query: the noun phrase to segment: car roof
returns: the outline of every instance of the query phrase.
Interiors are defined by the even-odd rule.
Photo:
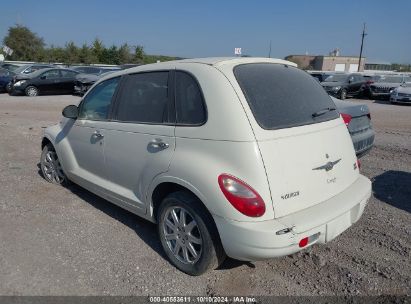
[[[232,64],[237,65],[235,64],[256,63],[273,63],[286,64],[294,66],[298,66],[295,63],[288,61],[280,59],[271,58],[257,57],[210,57],[206,58],[201,58],[185,59],[173,61],[173,62],[178,63],[194,63],[205,64],[215,66],[219,66],[227,64]]]
[[[292,62],[280,59],[269,58],[255,57],[212,57],[208,58],[198,58],[169,61],[138,66],[123,70],[117,71],[101,79],[103,80],[127,74],[136,73],[140,72],[153,70],[153,71],[162,69],[166,70],[174,68],[178,68],[178,64],[203,64],[211,66],[218,67],[225,65],[232,65],[234,66],[242,64],[255,63],[263,63],[284,64],[296,67],[298,65]]]

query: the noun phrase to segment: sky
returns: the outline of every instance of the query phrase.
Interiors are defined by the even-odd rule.
[[[235,47],[242,47],[242,55],[260,56],[267,57],[271,40],[271,57],[282,58],[291,54],[299,54],[326,55],[335,48],[340,48],[341,55],[354,56],[359,55],[363,23],[366,23],[368,34],[365,39],[363,55],[370,61],[381,61],[395,63],[411,63],[411,0],[346,0],[342,1],[330,0],[294,0],[272,1],[192,0],[153,0],[149,1],[127,0],[41,0],[12,0],[2,4],[0,10],[0,45],[7,34],[8,28],[18,23],[26,26],[43,38],[48,45],[64,46],[66,42],[73,41],[77,44],[90,43],[97,37],[107,46],[114,44],[119,45],[126,42],[130,45],[143,45],[146,53],[150,54],[188,57],[233,56]]]

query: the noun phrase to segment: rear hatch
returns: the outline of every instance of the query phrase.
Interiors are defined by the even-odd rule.
[[[340,193],[351,185],[358,177],[359,172],[356,166],[356,158],[350,136],[345,125],[339,116],[336,106],[321,86],[308,74],[296,68],[281,64],[242,64],[234,68],[234,73],[247,101],[255,120],[250,120],[262,155],[270,188],[273,206],[276,218],[281,217],[305,209],[322,202]]]

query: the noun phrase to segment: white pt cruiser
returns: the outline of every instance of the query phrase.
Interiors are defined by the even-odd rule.
[[[188,274],[198,275],[221,264],[226,256],[241,260],[259,260],[292,254],[316,243],[328,243],[360,219],[371,193],[371,182],[361,175],[350,136],[331,99],[313,78],[288,61],[260,58],[207,58],[184,60],[146,65],[110,74],[96,83],[77,106],[73,105],[64,108],[62,122],[46,129],[42,143],[41,168],[46,180],[58,184],[64,184],[70,181],[158,225],[159,239],[171,263]]]

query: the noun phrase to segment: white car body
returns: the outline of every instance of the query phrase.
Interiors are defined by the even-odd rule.
[[[407,82],[398,87],[391,92],[390,96],[390,100],[393,104],[394,103],[411,104],[411,82]]]
[[[199,126],[191,127],[172,125],[160,125],[88,120],[63,118],[60,123],[45,130],[43,145],[50,143],[54,146],[66,176],[72,181],[102,197],[152,222],[156,222],[157,193],[175,185],[192,193],[202,202],[214,220],[225,253],[230,257],[242,260],[256,260],[288,255],[314,244],[329,242],[356,222],[361,216],[371,193],[371,182],[360,174],[351,138],[341,117],[318,123],[272,130],[263,129],[256,120],[233,71],[239,65],[262,63],[294,67],[293,63],[282,60],[262,58],[210,58],[205,59],[194,59],[145,65],[110,74],[95,84],[88,92],[84,98],[101,82],[120,75],[153,71],[171,71],[176,70],[188,72],[196,78],[201,88],[207,108],[207,122]],[[265,213],[258,217],[249,217],[235,209],[227,200],[218,185],[218,177],[223,173],[227,173],[245,182],[258,192],[265,204]],[[151,153],[147,147],[153,140],[165,142],[168,148],[158,153]],[[91,140],[96,131],[105,137],[99,142]],[[301,247],[301,239],[309,237],[307,244]],[[333,162],[330,171],[323,166]]]

